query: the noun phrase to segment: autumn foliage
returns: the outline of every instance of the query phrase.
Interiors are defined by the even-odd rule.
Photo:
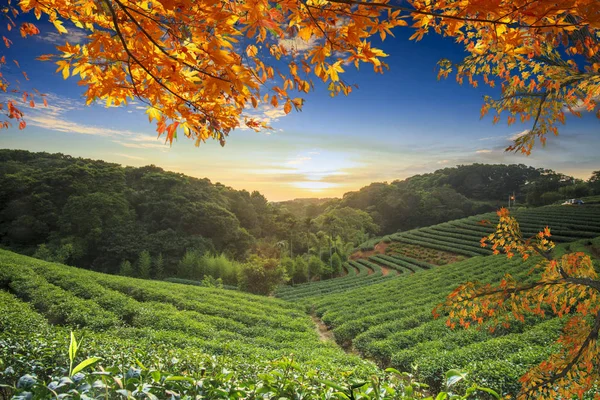
[[[28,36],[40,33],[32,23],[17,23],[20,14],[32,12],[38,19],[46,15],[59,33],[65,33],[70,29],[84,29],[89,35],[83,44],[66,43],[57,47],[57,54],[40,56],[41,60],[53,60],[64,78],[76,77],[85,89],[86,102],[102,101],[109,105],[122,105],[134,99],[146,103],[149,120],[157,123],[157,132],[171,142],[180,131],[198,143],[209,138],[223,140],[234,129],[242,124],[257,130],[269,128],[260,118],[252,117],[248,110],[261,106],[281,107],[285,113],[302,109],[302,94],[309,92],[319,80],[327,86],[332,95],[349,94],[354,87],[342,78],[346,68],[370,64],[376,72],[385,72],[387,54],[372,44],[375,36],[385,41],[395,27],[410,26],[417,41],[430,31],[454,38],[469,54],[459,65],[443,59],[439,64],[439,78],[454,74],[459,82],[466,80],[475,87],[482,83],[503,90],[500,98],[486,97],[481,115],[495,110],[494,122],[498,121],[501,113],[507,113],[507,123],[531,120],[531,131],[517,140],[511,149],[529,152],[537,136],[544,142],[547,132],[557,133],[556,123],[564,122],[565,111],[578,115],[584,110],[594,111],[600,91],[600,3],[596,0],[533,1],[529,0],[411,0],[396,2],[388,0],[252,0],[236,2],[181,0],[43,0],[10,1],[2,11],[7,20],[7,29]],[[5,127],[12,118],[24,127],[23,114],[15,100],[8,100],[3,105],[6,116]],[[11,84],[3,78],[0,89],[19,92],[18,81]],[[36,93],[23,93],[23,101],[34,106]],[[13,45],[9,37],[3,36],[5,47]]]
[[[449,295],[445,303],[440,305],[433,313],[438,317],[443,310],[448,313],[447,325],[452,328],[459,325],[465,328],[485,323],[492,332],[499,324],[508,327],[513,320],[524,321],[526,314],[534,314],[541,317],[554,316],[568,318],[562,333],[558,340],[559,350],[520,379],[523,385],[519,398],[539,397],[548,399],[581,397],[600,380],[600,374],[598,337],[600,330],[600,281],[589,256],[581,252],[566,254],[559,257],[553,257],[554,244],[549,240],[551,230],[547,228],[531,238],[523,238],[517,222],[505,208],[497,212],[500,219],[495,232],[482,239],[482,246],[491,245],[496,254],[503,253],[508,257],[518,254],[525,260],[536,256],[536,266],[530,273],[538,277],[533,283],[520,282],[508,274],[497,284],[466,283],[460,286]]]

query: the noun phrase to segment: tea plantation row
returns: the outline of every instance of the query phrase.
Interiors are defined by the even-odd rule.
[[[516,393],[520,387],[518,379],[531,366],[543,360],[552,349],[552,344],[559,334],[561,321],[557,320],[541,321],[534,319],[521,323],[514,323],[510,329],[498,329],[493,335],[484,330],[450,330],[445,326],[444,318],[433,320],[432,309],[446,297],[456,286],[467,281],[495,282],[507,272],[525,279],[534,279],[526,274],[535,260],[530,260],[525,266],[521,260],[510,260],[499,257],[476,257],[457,263],[408,275],[404,278],[392,279],[383,283],[341,293],[311,298],[309,305],[333,331],[336,341],[383,365],[409,371],[416,364],[418,371],[418,377],[436,389],[441,387],[442,382],[440,373],[448,369],[466,367],[479,382],[506,393]]]
[[[244,398],[235,394],[236,385],[254,385],[253,390],[269,384],[261,379],[277,381],[277,385],[299,385],[293,390],[314,394],[306,398],[321,398],[336,391],[317,380],[332,380],[344,385],[352,380],[382,373],[371,363],[345,353],[334,344],[320,341],[314,325],[303,309],[282,300],[251,295],[234,291],[135,279],[108,275],[46,262],[0,250],[0,384],[33,390],[41,384],[44,388],[58,375],[64,376],[69,365],[67,354],[69,331],[74,329],[76,337],[84,339],[79,362],[86,356],[103,357],[102,368],[109,368],[123,380],[132,367],[139,385],[121,390],[143,390],[139,374],[149,366],[164,373],[193,375],[192,384],[204,374],[206,378],[217,379],[215,390],[226,391],[226,395],[205,398]],[[286,371],[270,361],[278,359],[288,365],[288,373],[301,375],[289,382],[268,374],[272,371]],[[29,388],[25,375],[30,375],[38,386]],[[11,389],[0,387],[0,397],[7,396]],[[186,384],[190,379],[177,380],[172,381]],[[46,389],[45,396],[56,397]],[[283,389],[279,395],[286,397]]]
[[[498,218],[495,213],[488,213],[452,221],[432,226],[394,234],[389,236],[392,240],[410,244],[418,245],[469,256],[488,255],[492,253],[490,249],[481,247],[478,240],[494,231]],[[600,207],[594,205],[577,207],[559,206],[552,206],[516,211],[514,213],[525,236],[532,236],[547,226],[551,227],[552,240],[559,243],[600,236]]]

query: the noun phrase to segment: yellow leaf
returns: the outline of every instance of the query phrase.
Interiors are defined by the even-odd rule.
[[[258,51],[257,47],[253,45],[251,45],[247,47],[246,52],[248,56],[249,57],[253,57],[257,55]]]
[[[152,122],[153,119],[156,119],[158,121],[161,119],[162,113],[157,109],[153,107],[151,107],[147,109],[146,112],[147,113],[149,118],[149,122]]]
[[[54,20],[56,21],[52,21],[52,22],[59,33],[68,33],[67,29],[64,27],[62,22],[58,20]]]
[[[285,114],[289,114],[290,113],[292,108],[291,101],[288,99],[285,104],[284,106],[284,110]]]

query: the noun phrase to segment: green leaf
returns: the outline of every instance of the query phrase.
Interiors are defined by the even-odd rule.
[[[464,372],[456,369],[452,369],[446,372],[446,387],[450,387],[462,380],[465,379],[467,374]]]
[[[398,370],[394,368],[390,368],[392,367],[385,369],[385,372],[392,373],[399,375],[403,375],[403,373],[402,373]]]
[[[170,376],[166,378],[165,381],[187,381],[193,384],[194,383],[194,379],[190,377],[182,376]]]
[[[76,356],[77,350],[78,350],[77,346],[77,342],[74,334],[71,330],[70,335],[70,343],[68,353],[69,351],[69,357],[71,364],[72,364]]]
[[[327,380],[319,380],[317,381],[327,386],[337,390],[341,392],[345,392],[346,389],[340,385],[334,382]]]
[[[85,360],[80,363],[72,370],[71,375],[72,376],[86,368],[96,363],[102,359],[99,357],[92,357]]]
[[[445,392],[441,392],[436,396],[435,400],[443,400],[448,398],[448,394]]]
[[[351,384],[351,389],[353,390],[361,387],[368,383],[369,382],[365,381],[363,382],[356,383],[352,385]]]
[[[483,387],[477,386],[477,389],[481,391],[483,391],[491,395],[497,399],[501,399],[501,397],[498,393],[493,390],[492,389]]]

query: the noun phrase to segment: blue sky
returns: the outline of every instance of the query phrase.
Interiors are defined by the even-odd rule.
[[[274,201],[303,197],[334,197],[376,181],[392,181],[450,166],[473,163],[519,163],[552,169],[586,179],[600,167],[600,121],[589,113],[580,119],[569,117],[558,138],[550,138],[545,148],[538,146],[530,157],[503,152],[510,138],[531,126],[527,125],[492,125],[491,118],[478,119],[483,94],[496,94],[489,89],[458,85],[453,79],[437,82],[435,67],[440,58],[461,58],[461,48],[450,40],[431,35],[418,43],[407,41],[411,33],[408,27],[395,31],[396,37],[379,44],[390,56],[386,59],[391,69],[381,76],[365,65],[358,73],[349,65],[344,80],[360,85],[350,96],[331,98],[322,85],[305,97],[304,111],[284,116],[282,111],[264,107],[252,112],[269,120],[275,130],[264,133],[240,129],[231,134],[224,149],[212,141],[196,148],[191,140],[182,137],[170,147],[156,137],[154,125],[149,124],[143,107],[133,104],[125,108],[105,108],[101,103],[87,107],[81,96],[83,91],[75,79],[62,80],[53,63],[33,60],[36,56],[52,52],[55,44],[82,41],[83,35],[73,30],[61,37],[48,24],[39,24],[43,35],[23,41],[10,32],[16,44],[5,53],[7,60],[17,58],[32,80],[23,84],[22,89],[34,88],[48,95],[49,107],[24,108],[28,125],[22,132],[14,128],[0,132],[0,147],[62,153],[135,166],[154,164],[166,169],[223,183],[237,189],[258,190]],[[8,76],[19,73],[14,66],[8,65],[2,71]]]

